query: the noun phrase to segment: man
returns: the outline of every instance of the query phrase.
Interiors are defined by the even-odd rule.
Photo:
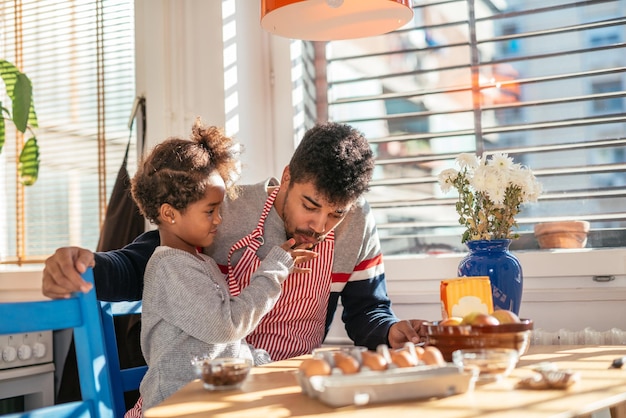
[[[380,343],[399,348],[406,341],[419,342],[420,320],[401,321],[393,314],[387,293],[380,244],[373,215],[362,195],[367,191],[374,167],[374,156],[366,140],[361,133],[347,125],[326,122],[307,131],[282,175],[280,183],[272,178],[261,184],[241,186],[238,199],[224,201],[223,222],[213,246],[205,251],[216,260],[228,278],[230,293],[236,296],[247,284],[251,273],[274,245],[290,238],[296,238],[296,246],[307,242],[320,255],[301,267],[311,267],[312,275],[293,274],[285,281],[282,298],[247,339],[255,347],[267,350],[274,361],[308,353],[321,344],[329,329],[340,296],[344,309],[342,317],[348,335],[355,343],[373,349]],[[67,297],[71,291],[90,290],[79,274],[95,262],[94,271],[98,298],[102,300],[137,300],[141,298],[145,264],[159,242],[158,232],[150,231],[137,238],[134,242],[120,250],[94,254],[87,250],[71,247],[59,249],[46,262],[42,287],[44,294],[54,298]]]

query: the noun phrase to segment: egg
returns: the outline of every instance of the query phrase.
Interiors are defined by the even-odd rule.
[[[425,349],[421,346],[415,346],[415,353],[417,357],[418,360],[422,360],[421,359],[425,351]]]
[[[388,366],[387,362],[384,357],[380,354],[375,352],[367,351],[361,352],[362,360],[362,365],[369,368],[371,370],[375,371],[379,371],[386,370]]]
[[[336,352],[338,353],[334,353],[333,359],[336,367],[340,369],[344,374],[353,374],[358,372],[360,368],[358,361],[353,357],[347,354],[340,352]]]
[[[396,366],[401,367],[412,367],[417,365],[416,359],[406,350],[402,350],[398,351],[390,351],[391,360]]]
[[[379,355],[381,355],[388,364],[391,363],[390,351],[388,346],[385,344],[381,344],[377,346],[376,351]]]
[[[443,366],[447,365],[440,350],[433,346],[429,346],[424,348],[424,352],[421,357],[421,361],[427,365]]]
[[[320,358],[310,358],[302,361],[298,369],[303,372],[305,376],[309,377],[319,375],[331,375],[331,366],[324,359]]]

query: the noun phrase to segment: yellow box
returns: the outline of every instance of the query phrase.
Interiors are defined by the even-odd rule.
[[[450,317],[463,317],[472,312],[482,312],[488,314],[493,313],[493,299],[490,281],[488,276],[478,276],[474,277],[465,277],[452,279],[442,280],[440,284],[440,294],[442,309],[442,315],[443,319]]]

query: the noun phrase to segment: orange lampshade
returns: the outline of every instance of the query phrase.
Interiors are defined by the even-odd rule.
[[[288,38],[315,41],[324,41],[360,38],[383,34],[394,30],[402,26],[412,19],[413,13],[410,0],[261,0],[261,26],[270,33]]]

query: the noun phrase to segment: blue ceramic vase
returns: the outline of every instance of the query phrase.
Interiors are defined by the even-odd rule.
[[[465,242],[470,252],[460,263],[458,269],[458,276],[489,276],[492,290],[494,309],[507,309],[519,315],[523,286],[523,278],[522,269],[518,259],[509,251],[510,239],[502,239],[498,240],[478,240]]]

